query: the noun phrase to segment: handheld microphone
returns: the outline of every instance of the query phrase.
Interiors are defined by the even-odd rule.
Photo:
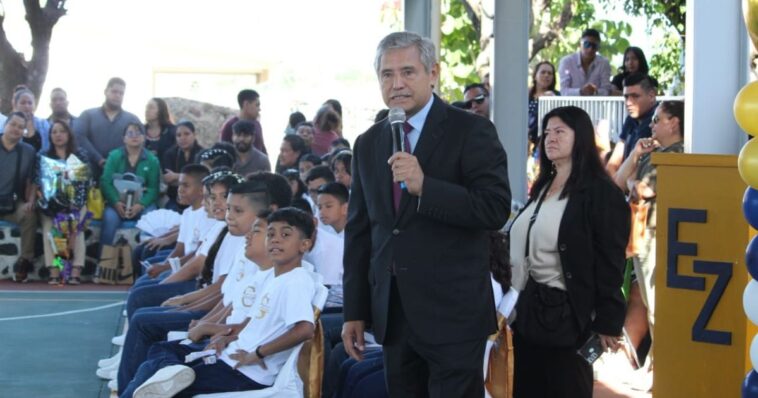
[[[405,110],[399,107],[389,109],[388,119],[390,123],[393,142],[393,154],[399,152],[407,152],[405,145],[405,133],[403,127],[406,120]],[[401,180],[400,184],[400,188],[404,190],[406,189],[405,183]]]

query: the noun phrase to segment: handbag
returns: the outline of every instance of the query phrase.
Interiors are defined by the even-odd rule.
[[[108,284],[112,285],[119,284],[124,284],[131,285],[134,280],[134,276],[131,258],[131,246],[122,238],[114,245],[103,245],[101,257],[96,269],[95,276],[92,281],[99,284]]]
[[[529,274],[529,268],[527,265],[527,281],[523,291],[519,296],[516,306],[516,317],[514,328],[521,338],[530,344],[543,347],[573,347],[578,343],[580,335],[578,324],[575,319],[569,298],[568,293],[564,290],[536,282]],[[530,241],[530,234],[548,190],[546,187],[536,204],[534,212],[530,218],[527,232],[525,255],[528,264]]]
[[[17,192],[19,192],[19,177],[21,161],[23,155],[19,145],[16,145],[15,149],[14,149],[17,154],[16,167],[12,186],[13,190],[11,193],[0,195],[0,215],[5,215],[15,213],[17,200],[18,200]]]
[[[513,395],[514,371],[514,358],[512,336],[511,331],[507,324],[507,319],[498,313],[498,331],[488,338],[493,344],[489,354],[489,359],[487,363],[487,372],[485,378],[485,387],[491,398],[511,398]]]
[[[639,254],[644,244],[645,237],[650,206],[649,202],[642,201],[640,202],[630,202],[629,204],[631,211],[631,230],[628,244],[626,250],[627,258]]]
[[[92,214],[94,219],[101,220],[104,210],[104,200],[100,188],[96,186],[92,186],[88,191],[87,196],[87,207]]]

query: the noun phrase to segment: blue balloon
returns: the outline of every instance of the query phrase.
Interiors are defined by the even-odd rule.
[[[750,242],[747,248],[746,253],[746,263],[748,271],[753,279],[758,280],[758,235],[756,235]]]
[[[758,398],[758,374],[755,370],[751,370],[747,375],[744,380],[742,386],[742,398]]]
[[[748,187],[745,192],[743,199],[743,212],[745,217],[748,222],[754,229],[758,229],[758,190]]]

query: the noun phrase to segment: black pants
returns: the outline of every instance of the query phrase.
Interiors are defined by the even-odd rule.
[[[448,397],[455,398],[484,397],[483,362],[486,338],[450,344],[429,344],[423,336],[416,335],[409,327],[402,309],[402,304],[393,279],[390,300],[390,311],[387,335],[383,346],[385,374],[389,396],[393,398],[416,397]]]
[[[514,345],[514,398],[591,398],[593,393],[593,374],[592,367],[582,357],[578,355],[575,348],[551,348],[531,345],[514,333],[513,339]]]

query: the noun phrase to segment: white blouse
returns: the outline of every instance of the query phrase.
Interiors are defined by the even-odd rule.
[[[555,193],[545,199],[532,228],[530,237],[529,258],[525,257],[526,236],[529,225],[529,220],[534,212],[536,205],[536,200],[528,205],[515,221],[510,231],[510,249],[511,263],[513,267],[512,278],[514,288],[520,291],[524,289],[527,279],[527,271],[536,282],[566,290],[558,247],[558,238],[559,228],[566,206],[568,198],[559,199],[560,193]]]

